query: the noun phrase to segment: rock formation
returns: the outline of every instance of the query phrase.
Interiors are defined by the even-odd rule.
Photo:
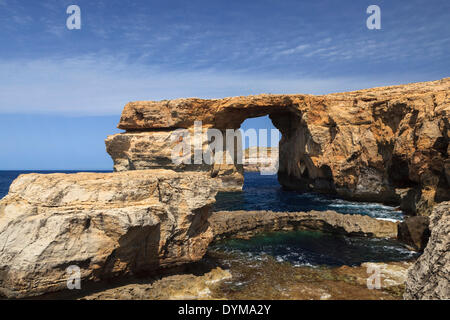
[[[80,267],[82,281],[105,279],[114,276],[147,272],[198,260],[202,258],[213,236],[208,226],[209,206],[214,202],[217,188],[214,180],[201,173],[182,174],[167,170],[149,170],[114,173],[34,174],[22,175],[14,181],[7,196],[0,201],[0,294],[9,297],[24,297],[64,289],[68,280],[67,267],[73,265]]]
[[[113,157],[115,173],[43,174],[22,175],[14,181],[7,196],[0,200],[0,296],[21,297],[65,289],[68,280],[67,267],[74,265],[79,267],[82,281],[99,280],[115,276],[153,271],[198,260],[202,257],[214,235],[235,231],[248,234],[255,230],[309,228],[360,235],[390,237],[398,231],[395,223],[358,216],[344,216],[333,213],[264,213],[252,213],[254,221],[241,213],[225,219],[218,212],[212,221],[217,224],[215,231],[208,226],[209,208],[218,190],[241,190],[243,182],[243,167],[236,159],[230,164],[196,162],[195,155],[199,147],[202,154],[210,149],[211,140],[206,129],[214,129],[221,133],[238,128],[246,118],[268,115],[282,134],[279,149],[279,182],[286,187],[300,190],[334,193],[347,198],[399,203],[404,210],[428,216],[434,204],[450,199],[450,179],[449,144],[450,78],[437,81],[319,96],[305,95],[265,95],[208,100],[198,99],[182,99],[154,102],[131,102],[125,106],[119,125],[126,132],[107,137],[107,152]],[[414,298],[435,298],[448,296],[449,253],[448,246],[448,204],[437,206],[431,219],[431,237],[423,255],[410,272],[411,281],[406,296]],[[174,163],[172,157],[176,144],[184,141],[184,135],[174,140],[172,134],[182,128],[189,134],[196,131],[195,121],[202,121],[201,142],[195,141],[190,154],[180,156],[188,162]],[[238,143],[231,149],[240,149]]]
[[[247,238],[262,232],[302,230],[316,230],[352,236],[363,236],[385,238],[397,238],[397,223],[389,221],[375,219],[368,216],[358,215],[342,214],[332,211],[289,212],[253,211],[221,211],[213,213],[209,220],[215,240],[232,237],[236,237]]]
[[[403,242],[412,247],[414,250],[423,251],[427,244],[429,236],[429,217],[425,216],[415,216],[411,217],[408,217],[398,225],[398,239]]]
[[[155,281],[146,283],[142,281],[132,283],[90,294],[81,297],[82,300],[199,300],[214,299],[211,292],[217,287],[219,287],[222,281],[233,277],[228,270],[224,270],[218,267],[209,272],[199,276],[192,274],[179,274],[167,276]]]
[[[192,130],[195,121],[202,121],[203,127],[222,130],[239,128],[242,122],[248,118],[269,115],[273,123],[282,133],[279,149],[279,182],[286,187],[300,190],[333,193],[351,199],[395,203],[400,204],[403,210],[412,214],[429,215],[433,204],[450,199],[449,123],[450,101],[450,78],[434,81],[317,96],[311,95],[262,95],[208,100],[195,98],[157,101],[141,101],[128,103],[125,107],[118,127],[127,131],[107,138],[107,148],[115,163],[116,170],[145,169],[159,158],[159,150],[146,149],[145,145],[156,137],[163,136],[178,128]],[[222,180],[229,172],[233,177],[227,187],[237,184],[234,188],[239,189],[242,179],[236,178],[243,172],[240,167],[218,170],[212,166],[204,165],[201,170],[210,172],[213,177],[220,175]],[[161,162],[167,163],[167,156],[162,156]]]
[[[356,300],[386,300],[399,299],[403,290],[407,272],[412,262],[364,263],[359,266],[344,266],[336,268],[326,268],[294,267],[284,263],[282,268],[278,262],[264,261],[261,273],[247,266],[250,270],[246,270],[234,265],[237,275],[231,272],[218,267],[202,275],[184,274],[170,275],[157,280],[152,279],[146,281],[142,279],[103,290],[81,295],[78,299],[87,300],[166,300],[170,299],[189,300],[223,300],[248,299],[263,300],[280,299],[289,300],[293,299],[310,300]],[[376,290],[367,289],[367,271],[369,267],[380,271],[381,288]],[[242,281],[242,273],[255,273],[260,280]],[[241,287],[236,291],[236,286]]]
[[[430,218],[430,225],[431,235],[427,245],[423,253],[408,272],[406,284],[406,291],[404,295],[404,299],[450,299],[450,202],[445,202],[436,205]]]
[[[140,170],[155,169],[168,169],[181,172],[208,172],[213,177],[218,177],[217,182],[221,191],[238,191],[242,190],[243,180],[243,170],[242,165],[234,164],[219,163],[215,164],[195,163],[194,158],[195,153],[194,148],[194,143],[191,144],[191,151],[188,156],[190,163],[174,163],[172,159],[172,153],[180,140],[173,140],[173,130],[160,130],[156,131],[130,132],[108,136],[105,142],[107,151],[114,160],[114,171]],[[203,151],[208,148],[207,137],[205,131],[201,135],[200,145]],[[194,137],[194,130],[190,129],[189,132]]]

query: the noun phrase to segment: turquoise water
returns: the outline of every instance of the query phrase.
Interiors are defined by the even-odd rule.
[[[238,239],[231,239],[218,242],[210,246],[209,250],[231,253],[250,262],[264,259],[265,256],[271,256],[279,262],[289,262],[295,266],[315,266],[319,265],[332,266],[340,266],[344,265],[355,266],[368,261],[374,262],[399,261],[409,260],[418,256],[418,254],[405,248],[402,244],[392,240],[385,239],[350,237],[328,234],[316,231],[295,231],[291,232],[276,232],[257,235],[248,240]]]
[[[399,261],[414,259],[418,254],[409,250],[402,244],[394,240],[370,238],[351,237],[308,231],[296,231],[294,232],[277,232],[258,235],[248,240],[238,239],[225,240],[211,245],[209,250],[230,253],[238,259],[244,261],[260,261],[269,256],[280,262],[288,262],[295,266],[338,266],[345,265],[354,266],[369,261],[376,262]],[[320,211],[331,210],[347,214],[362,214],[377,218],[395,220],[402,220],[404,215],[393,207],[377,203],[355,202],[315,193],[303,193],[283,190],[279,184],[276,175],[266,176],[261,175],[257,172],[247,172],[245,176],[243,192],[221,192],[216,198],[215,210],[261,210],[284,211],[290,212],[316,210]]]
[[[217,201],[214,208],[216,211],[225,210],[259,210],[284,211],[290,212],[316,210],[320,211],[333,210],[340,213],[351,214],[362,214],[377,218],[396,220],[402,220],[403,216],[402,212],[397,210],[393,207],[377,203],[356,202],[348,201],[334,197],[321,194],[311,193],[301,193],[294,191],[283,190],[279,184],[276,175],[261,175],[257,172],[246,172],[244,183],[243,192],[221,192],[216,196]]]

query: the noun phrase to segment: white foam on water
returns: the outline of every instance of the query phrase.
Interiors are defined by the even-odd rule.
[[[367,209],[379,209],[390,210],[394,211],[395,208],[393,207],[388,206],[376,203],[353,203],[336,200],[337,203],[333,203],[329,204],[330,207],[343,208]]]
[[[292,264],[294,265],[292,266],[297,267],[306,267],[317,268],[320,266],[318,265],[314,265],[310,263],[306,262],[297,262]]]
[[[406,249],[408,248],[402,247],[393,246],[385,245],[387,246],[383,246],[383,248],[388,249],[392,251],[396,251],[400,253],[405,253],[409,255],[407,256],[412,256],[416,254],[416,252],[412,250]]]
[[[399,222],[403,220],[399,219],[389,218],[376,218],[374,219],[381,220],[395,222]]]

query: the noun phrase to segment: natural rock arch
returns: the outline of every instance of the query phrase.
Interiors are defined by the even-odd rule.
[[[175,166],[168,160],[172,145],[167,141],[172,131],[179,128],[192,129],[195,121],[202,121],[203,128],[237,129],[245,119],[268,115],[282,134],[279,150],[279,180],[282,185],[289,188],[330,193],[357,200],[399,203],[403,209],[415,213],[429,214],[433,203],[450,199],[449,124],[450,78],[435,81],[318,96],[310,95],[263,95],[217,99],[200,99],[196,98],[155,101],[130,102],[125,106],[118,127],[127,131],[106,139],[107,151],[112,157],[117,171],[136,169],[165,168],[176,170],[211,171],[212,176],[220,178],[223,182],[223,190],[239,189],[242,185],[242,169],[238,166]]]

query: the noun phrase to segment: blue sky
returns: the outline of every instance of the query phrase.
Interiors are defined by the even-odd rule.
[[[112,164],[104,149],[103,139],[109,134],[121,132],[115,128],[123,106],[132,100],[156,100],[183,97],[215,98],[262,93],[309,93],[318,94],[410,82],[434,80],[449,76],[450,28],[450,0],[375,1],[289,0],[129,1],[58,0],[48,1],[0,0],[0,151],[0,169],[110,169]],[[67,30],[66,25],[66,9],[71,4],[76,4],[81,8],[82,30]],[[368,30],[366,26],[366,7],[376,3],[381,9],[381,30]],[[249,126],[269,127],[270,120],[251,121]]]

